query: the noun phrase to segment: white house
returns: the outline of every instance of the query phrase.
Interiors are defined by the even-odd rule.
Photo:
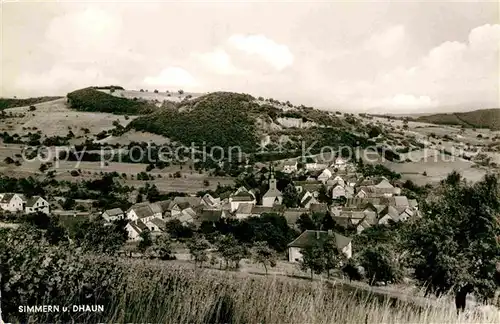
[[[39,196],[34,196],[26,200],[25,207],[25,213],[29,214],[32,213],[40,212],[44,213],[48,215],[50,212],[50,204],[43,198]]]
[[[1,195],[0,203],[0,207],[4,210],[12,212],[16,212],[23,211],[26,200],[24,196],[22,194],[12,193],[6,193]]]
[[[149,220],[145,223],[146,227],[152,232],[155,233],[164,232],[166,229],[166,224],[164,220],[158,218],[154,218],[150,220]]]
[[[315,241],[322,243],[331,237],[335,240],[335,244],[339,252],[343,253],[346,258],[352,258],[352,239],[331,231],[326,231],[306,230],[298,237],[288,245],[289,262],[293,263],[300,262],[303,258],[301,250],[307,247],[312,245]]]
[[[141,232],[145,230],[148,230],[148,228],[142,221],[138,220],[136,221],[130,221],[125,227],[126,232],[127,230],[129,240],[134,241],[139,241]]]
[[[104,218],[107,222],[111,222],[116,220],[125,218],[125,214],[121,208],[112,208],[114,209],[110,209],[103,212],[101,216],[102,216],[103,220]]]
[[[317,180],[322,182],[324,185],[327,181],[327,180],[331,178],[332,176],[332,172],[327,168],[325,168],[317,178]]]
[[[147,203],[142,203],[136,204],[129,208],[126,213],[128,220],[134,221],[141,220],[142,222],[146,222],[154,218],[162,218],[163,214],[162,209],[159,204],[153,203],[153,204],[145,202]]]
[[[262,199],[262,206],[267,207],[272,207],[275,205],[281,205],[283,197],[282,193],[278,190],[276,184],[276,180],[272,174],[271,173],[271,177],[269,181],[269,189],[264,195]]]
[[[230,209],[231,213],[237,210],[239,205],[245,203],[256,205],[256,199],[254,194],[250,191],[249,191],[244,187],[240,187],[234,194],[229,197]]]

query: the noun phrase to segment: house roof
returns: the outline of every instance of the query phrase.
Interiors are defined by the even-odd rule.
[[[172,200],[164,200],[162,201],[158,201],[153,204],[157,204],[155,205],[159,206],[159,210],[160,210],[162,214],[167,211],[170,210],[170,207]]]
[[[408,202],[410,207],[414,208],[418,206],[418,201],[415,199],[409,199]]]
[[[352,219],[364,219],[365,217],[365,213],[362,211],[341,211],[339,216],[337,217],[342,217]]]
[[[0,203],[9,203],[14,196],[16,194],[12,193],[5,193],[0,201]]]
[[[406,196],[395,196],[394,198],[396,207],[397,206],[409,206],[409,202]]]
[[[273,207],[260,206],[254,205],[252,208],[251,213],[253,214],[257,214],[259,215],[267,213],[281,213],[283,212],[285,207],[283,205],[271,206]]]
[[[307,214],[309,213],[309,209],[303,208],[288,208],[290,209],[285,209],[283,215],[285,218],[288,224],[290,224],[294,225],[302,214]]]
[[[321,243],[325,242],[329,237],[333,236],[334,238],[336,247],[340,250],[347,246],[352,240],[352,239],[344,236],[340,234],[332,232],[311,230],[306,230],[298,237],[295,240],[288,244],[288,247],[292,247],[305,248],[311,246],[315,241],[319,241]]]
[[[166,222],[161,219],[157,218],[154,218],[149,221],[155,225],[161,229],[161,230],[165,230],[166,228]]]
[[[380,213],[379,218],[381,218],[387,215],[393,219],[394,220],[398,220],[400,212],[399,214],[398,210],[393,206],[386,206],[382,212]]]
[[[185,197],[175,197],[172,202],[175,204],[186,203],[188,203],[190,207],[195,207],[201,203],[201,198],[199,197],[194,197],[189,196]]]
[[[191,222],[193,221],[193,217],[189,214],[183,214],[178,218],[180,222],[184,223],[185,222]]]
[[[237,210],[236,209],[236,214],[251,214],[254,205],[249,203],[241,203],[240,205],[239,203]]]
[[[41,197],[39,196],[34,196],[32,197],[28,199],[27,199],[26,203],[26,207],[33,207],[36,203]]]
[[[132,221],[128,223],[137,233],[141,233],[143,231],[148,229],[147,227],[142,221],[138,220],[139,221]]]
[[[274,197],[281,197],[282,195],[282,194],[278,189],[274,188],[270,188],[264,195],[263,198]]]
[[[319,213],[324,212],[324,213],[328,212],[328,205],[324,203],[320,203],[314,204],[314,203],[310,205],[310,211],[314,213]]]
[[[123,215],[124,212],[123,211],[121,208],[115,208],[107,210],[103,213],[105,213],[109,216],[114,216]]]
[[[215,205],[217,202],[211,195],[207,193],[208,194],[205,194],[202,198],[202,200],[205,204],[210,205]]]
[[[151,208],[149,203],[141,203],[134,205],[127,211],[129,211],[133,210],[137,216],[139,218],[143,218],[147,217],[154,216],[154,213],[152,209]]]
[[[307,196],[305,200],[300,203],[304,206],[306,205],[313,200],[315,200],[315,198],[314,197],[310,195],[311,196]]]
[[[211,222],[216,222],[220,220],[222,216],[222,210],[218,209],[204,209],[201,213],[199,217],[199,219],[202,223],[204,221]]]

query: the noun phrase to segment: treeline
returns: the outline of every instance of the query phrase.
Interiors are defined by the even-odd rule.
[[[155,109],[155,106],[145,102],[118,97],[102,92],[94,88],[85,88],[83,89],[77,90],[67,94],[68,102],[71,108],[82,111],[93,112],[103,112],[117,114],[136,115],[152,113]]]

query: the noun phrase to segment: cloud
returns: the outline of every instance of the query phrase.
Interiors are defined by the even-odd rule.
[[[192,89],[198,86],[199,84],[193,76],[189,72],[182,68],[178,67],[168,67],[161,71],[157,76],[147,77],[144,79],[144,83],[151,86],[174,87],[184,87],[182,88]]]
[[[50,23],[45,34],[45,49],[50,52],[59,57],[68,57],[74,60],[81,59],[85,61],[94,59],[104,53],[108,53],[112,50],[115,50],[119,43],[120,34],[122,27],[122,22],[119,16],[112,13],[113,12],[103,10],[98,7],[89,7],[84,10],[77,11],[73,11],[63,15],[55,17]]]
[[[384,58],[388,58],[394,55],[401,50],[402,46],[406,39],[406,34],[404,26],[400,25],[397,25],[375,34],[365,41],[364,46],[365,50],[374,51]]]
[[[294,60],[294,56],[286,45],[279,44],[263,35],[251,35],[235,34],[228,39],[229,44],[236,49],[249,55],[256,55],[269,64],[277,70],[280,71],[293,64]]]
[[[204,53],[197,53],[193,54],[194,58],[202,63],[206,67],[210,70],[216,73],[224,75],[233,75],[244,74],[248,72],[233,65],[232,60],[229,54],[225,50],[218,48],[213,51]]]
[[[15,87],[26,93],[30,93],[34,95],[61,95],[76,89],[97,85],[106,85],[119,83],[118,79],[107,77],[99,70],[94,68],[80,69],[74,69],[70,66],[58,65],[45,72],[37,73],[22,73],[15,81]]]

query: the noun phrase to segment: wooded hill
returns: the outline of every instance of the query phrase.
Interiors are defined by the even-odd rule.
[[[493,109],[484,109],[461,113],[449,113],[437,114],[426,116],[421,116],[415,119],[417,121],[445,125],[456,125],[468,128],[488,128],[492,130],[500,130],[500,109],[495,108]]]
[[[98,90],[92,86],[88,88],[80,89],[67,94],[68,102],[70,107],[76,110],[91,112],[103,112],[117,114],[124,114],[133,115],[148,114],[154,112],[157,108],[152,104],[139,100],[132,100],[111,95]]]

